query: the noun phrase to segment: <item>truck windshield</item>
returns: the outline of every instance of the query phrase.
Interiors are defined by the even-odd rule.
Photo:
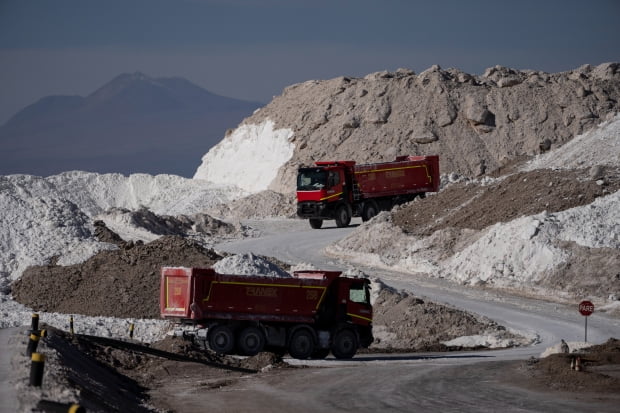
[[[300,168],[298,172],[297,183],[297,190],[315,190],[320,189],[325,187],[327,183],[327,173],[324,169],[320,168]]]
[[[366,284],[354,284],[350,286],[349,297],[350,301],[358,303],[366,304],[370,304],[370,298],[368,288],[366,288]]]

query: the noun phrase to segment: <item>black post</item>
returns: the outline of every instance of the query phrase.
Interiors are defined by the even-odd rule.
[[[31,360],[30,380],[29,382],[30,386],[40,387],[42,383],[43,373],[44,369],[45,357],[43,354],[34,352],[36,353],[32,353]]]
[[[31,332],[34,332],[38,330],[39,320],[39,316],[37,313],[33,313],[35,314],[32,314],[31,325]]]
[[[35,351],[36,353],[36,351],[40,337],[36,334],[35,333],[31,333],[29,337],[29,340],[27,346],[27,351],[26,355],[30,358]]]

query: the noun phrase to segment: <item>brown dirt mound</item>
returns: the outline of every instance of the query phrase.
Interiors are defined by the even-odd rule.
[[[483,320],[463,311],[443,305],[428,302],[404,292],[396,292],[389,289],[382,289],[377,298],[373,310],[373,324],[376,336],[387,334],[390,338],[384,341],[379,338],[371,345],[371,350],[388,351],[445,351],[450,349],[440,342],[451,340],[458,337],[494,332],[500,332],[506,336],[511,335],[504,328],[489,320]]]
[[[452,184],[439,193],[403,206],[393,213],[393,223],[409,233],[424,236],[445,228],[473,229],[479,230],[499,222],[506,222],[522,216],[537,214],[546,211],[552,213],[592,203],[597,197],[616,192],[620,187],[620,171],[609,171],[601,185],[589,177],[587,170],[568,171],[568,170],[557,171],[545,169],[518,173],[509,176],[505,179],[486,186],[462,183]]]
[[[101,252],[80,264],[68,266],[51,265],[29,267],[23,274],[21,278],[12,284],[12,293],[15,300],[38,311],[43,311],[96,316],[108,316],[124,318],[159,318],[159,284],[160,270],[162,266],[196,266],[209,267],[222,257],[212,250],[204,248],[195,242],[174,236],[165,236],[147,244],[128,242],[121,249]]]
[[[521,367],[529,374],[530,386],[548,388],[561,391],[606,393],[612,394],[620,392],[620,340],[610,338],[606,343],[585,349],[578,353],[566,354],[554,354],[542,359],[533,358],[525,362]],[[571,370],[571,363],[578,355],[581,359],[582,371]]]

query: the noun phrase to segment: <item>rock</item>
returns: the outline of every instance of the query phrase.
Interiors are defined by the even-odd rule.
[[[604,168],[600,165],[596,165],[592,167],[591,167],[589,171],[589,175],[590,179],[594,180],[598,180],[602,178],[604,174]]]
[[[600,80],[612,80],[617,79],[620,75],[620,63],[604,63],[595,67],[591,72],[591,76]]]
[[[485,124],[488,120],[491,114],[484,104],[477,98],[472,96],[468,96],[465,101],[465,117],[471,122],[475,125]]]
[[[391,112],[391,107],[389,103],[386,99],[383,99],[378,102],[373,102],[376,103],[367,108],[364,114],[364,119],[367,123],[376,124],[382,124],[387,122],[390,116]]]
[[[497,81],[497,83],[498,87],[502,88],[503,87],[510,87],[518,84],[522,82],[522,80],[515,76],[511,76],[509,77],[502,78]]]
[[[548,151],[551,147],[551,142],[548,138],[544,138],[539,145],[540,153]]]
[[[415,74],[416,73],[412,70],[404,68],[398,68],[395,73],[396,75],[396,77],[401,77],[414,76]]]
[[[394,77],[391,73],[386,70],[369,74],[364,77],[365,80],[374,80],[374,81],[382,79],[388,79]]]
[[[413,136],[412,137],[412,141],[419,144],[425,144],[433,142],[438,140],[438,138],[435,133],[429,131],[427,132],[422,132],[421,134],[417,134]]]
[[[350,117],[343,123],[343,128],[346,129],[354,129],[359,127],[360,126],[360,122],[358,118],[354,116]]]

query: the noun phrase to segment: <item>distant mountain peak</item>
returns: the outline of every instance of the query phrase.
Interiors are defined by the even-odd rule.
[[[27,173],[47,175],[73,169],[107,172],[133,173],[137,172],[178,174],[189,176],[195,172],[197,156],[205,153],[220,140],[224,131],[236,125],[263,104],[216,95],[181,77],[168,77],[154,78],[139,71],[120,74],[86,97],[74,96],[47,96],[19,111],[4,125],[0,125],[0,174]]]
[[[141,72],[137,71],[133,73],[124,73],[117,76],[88,96],[88,98],[97,101],[104,101],[128,88],[132,85],[140,83],[147,83],[155,85],[157,82],[152,78]]]

